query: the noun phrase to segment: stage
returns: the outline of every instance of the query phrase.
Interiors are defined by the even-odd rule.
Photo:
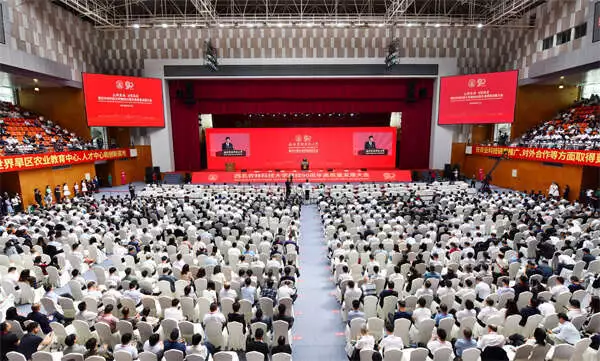
[[[304,182],[308,179],[310,183],[334,183],[357,182],[412,182],[412,174],[410,170],[387,169],[379,169],[367,170],[353,169],[334,170],[330,171],[326,169],[316,169],[307,171],[295,170],[284,170],[280,171],[272,170],[250,170],[246,172],[236,171],[231,172],[223,171],[214,171],[208,170],[192,173],[192,184],[201,184],[224,183],[230,184],[237,183],[270,183],[285,182],[288,177],[292,176],[295,183],[299,183]]]

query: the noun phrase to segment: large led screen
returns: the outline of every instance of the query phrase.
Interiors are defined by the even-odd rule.
[[[164,117],[162,87],[162,81],[159,79],[83,73],[83,84],[87,121],[89,126],[126,127],[164,127]]]
[[[447,77],[441,77],[438,121],[439,125],[469,124],[512,123],[514,119],[516,96],[518,81],[518,71],[503,72]]]

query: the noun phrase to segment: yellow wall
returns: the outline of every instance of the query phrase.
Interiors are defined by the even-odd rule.
[[[134,147],[138,150],[138,157],[126,160],[118,160],[110,161],[108,165],[109,171],[112,175],[113,186],[122,185],[121,180],[121,171],[125,171],[126,177],[126,184],[132,182],[143,182],[145,179],[145,169],[152,166],[151,147],[149,146],[138,146]]]
[[[582,181],[583,167],[579,166],[565,165],[559,167],[545,164],[541,162],[537,162],[521,160],[503,160],[494,171],[492,175],[492,184],[500,187],[512,189],[519,191],[541,191],[546,194],[551,183],[555,182],[560,186],[561,195],[567,183],[570,188],[570,200],[578,199]],[[468,177],[476,176],[481,167],[485,175],[492,168],[496,161],[496,159],[484,156],[466,155],[461,157],[459,154],[461,147],[464,155],[464,148],[459,143],[453,145],[452,160],[453,164],[460,164],[461,173]],[[515,168],[517,172],[517,176],[513,177],[512,172]]]
[[[29,89],[19,90],[18,94],[20,105],[25,109],[33,111],[42,115],[58,124],[62,127],[86,139],[90,139],[90,130],[87,124],[83,92],[81,89],[66,87],[58,87],[41,89],[39,93]]]
[[[579,93],[578,87],[567,87],[560,89],[555,85],[526,85],[518,88],[517,97],[517,102],[515,114],[515,120],[511,130],[511,137],[515,138],[520,136],[530,129],[545,121],[550,120],[561,110],[566,109],[578,99]]]
[[[73,192],[73,184],[76,182],[80,183],[85,178],[85,174],[89,173],[92,178],[95,176],[95,168],[93,163],[86,163],[73,165],[68,168],[55,170],[51,168],[44,168],[35,170],[31,170],[19,172],[19,181],[23,199],[24,206],[35,203],[34,196],[34,189],[38,187],[43,194],[47,185],[51,185],[52,191],[56,185],[61,185],[61,194],[62,192],[62,184],[67,183],[72,194]]]

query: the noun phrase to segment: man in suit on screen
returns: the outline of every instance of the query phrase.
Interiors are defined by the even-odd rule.
[[[226,137],[224,143],[222,143],[222,151],[230,150],[234,150],[234,147],[232,143],[231,142],[230,137]]]
[[[378,149],[376,147],[376,142],[375,144],[373,136],[369,136],[368,140],[366,143],[365,141],[364,150]]]

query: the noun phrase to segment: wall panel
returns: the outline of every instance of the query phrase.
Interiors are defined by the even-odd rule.
[[[80,183],[85,178],[85,174],[89,173],[92,178],[95,176],[95,168],[93,163],[80,164],[74,165],[67,168],[61,169],[44,168],[40,169],[19,172],[19,181],[23,198],[23,202],[26,206],[35,202],[34,197],[34,189],[38,187],[43,194],[48,184],[53,190],[56,185],[63,185],[63,183],[67,183],[71,192],[73,193],[73,185],[76,181]]]
[[[568,184],[571,190],[569,199],[573,200],[577,198],[579,194],[582,180],[583,167],[566,165],[559,167],[538,162],[525,161],[519,160],[505,160],[501,162],[492,175],[492,184],[496,185],[500,187],[513,189],[519,191],[541,191],[546,194],[551,183],[556,181],[559,186],[562,194],[564,187]],[[481,167],[485,174],[492,168],[496,161],[494,158],[478,156],[467,155],[461,165],[461,172],[470,178],[473,174],[477,174]],[[517,177],[512,177],[512,171],[517,169]]]
[[[90,139],[90,130],[87,125],[83,92],[81,89],[65,87],[53,88],[41,89],[39,93],[31,90],[21,89],[18,93],[20,105],[24,108],[35,112],[42,115],[58,124],[64,128],[86,139]]]

